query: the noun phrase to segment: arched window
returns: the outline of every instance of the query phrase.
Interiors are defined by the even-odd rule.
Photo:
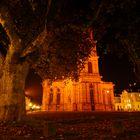
[[[55,104],[60,105],[60,93],[57,93],[57,103]]]
[[[90,62],[88,62],[88,73],[92,73],[92,63]]]
[[[57,89],[57,95],[56,104],[59,105],[60,105],[60,99],[61,101],[60,96],[60,89]]]
[[[53,101],[53,89],[50,89],[49,102],[50,105]]]

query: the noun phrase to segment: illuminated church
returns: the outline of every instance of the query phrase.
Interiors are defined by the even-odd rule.
[[[43,93],[42,106],[42,110],[49,111],[110,111],[114,110],[114,86],[112,82],[105,82],[101,80],[101,77],[99,73],[98,58],[96,48],[96,43],[95,43],[91,52],[90,56],[86,62],[85,67],[80,73],[79,82],[73,81],[71,79],[59,80],[56,81],[51,84],[49,84],[48,80],[44,80],[43,83]],[[93,41],[93,37],[91,35],[92,39]]]

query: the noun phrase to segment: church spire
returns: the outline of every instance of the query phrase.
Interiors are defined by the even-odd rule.
[[[97,42],[98,41],[94,40],[93,33],[93,29],[91,27],[88,29],[90,40],[93,46],[92,47],[91,51],[91,55],[97,56],[96,44]]]
[[[93,30],[90,28],[89,28],[90,40],[93,41]]]

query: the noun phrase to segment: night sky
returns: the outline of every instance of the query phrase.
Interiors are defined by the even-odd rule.
[[[28,74],[26,79],[25,88],[26,94],[30,97],[33,102],[41,104],[42,100],[42,81],[40,77],[36,74],[35,73],[33,70],[30,70]]]
[[[115,93],[121,93],[122,91],[123,90],[128,88],[129,86],[129,84],[133,84],[136,80],[133,72],[132,66],[131,64],[125,56],[124,56],[120,58],[119,58],[116,56],[112,54],[110,54],[103,57],[100,57],[99,59],[100,75],[103,76],[102,80],[106,81],[110,81],[114,83],[115,84],[114,91],[115,89]]]

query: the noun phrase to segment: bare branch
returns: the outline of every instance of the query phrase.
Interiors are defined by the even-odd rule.
[[[90,25],[94,24],[94,23],[97,19],[98,18],[101,11],[101,9],[103,6],[105,1],[103,0],[102,0],[99,5],[97,10],[96,11],[95,16],[94,14],[93,20],[92,20]]]
[[[44,41],[47,36],[47,31],[45,30],[39,34],[35,40],[36,41],[34,41],[27,46],[23,51],[20,57],[25,57],[31,53],[35,51],[42,45]]]

